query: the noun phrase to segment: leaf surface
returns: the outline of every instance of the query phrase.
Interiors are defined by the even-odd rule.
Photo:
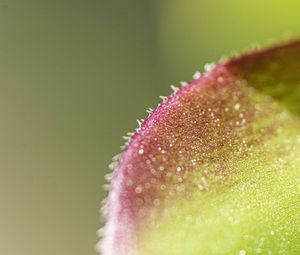
[[[114,173],[105,210],[106,223],[101,244],[102,255],[151,255],[162,254],[166,255],[239,254],[298,254],[300,249],[300,204],[299,200],[300,180],[300,41],[296,41],[247,54],[220,64],[175,92],[150,114],[127,144],[118,161]]]

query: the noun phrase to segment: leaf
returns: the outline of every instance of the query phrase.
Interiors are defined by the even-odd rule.
[[[128,142],[116,165],[104,213],[106,222],[100,247],[103,255],[125,255],[129,254],[148,255],[162,254],[166,255],[237,254],[298,254],[300,247],[300,207],[299,198],[300,184],[299,180],[300,170],[300,41],[295,41],[268,49],[243,55],[218,65],[173,93],[143,122],[138,130]]]

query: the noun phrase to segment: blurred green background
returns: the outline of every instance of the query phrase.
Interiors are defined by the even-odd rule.
[[[156,106],[160,100],[157,96],[170,94],[169,84],[177,84],[181,80],[189,80],[196,70],[202,70],[205,63],[215,61],[234,50],[240,50],[254,43],[268,43],[270,39],[277,39],[290,34],[297,36],[300,32],[299,1],[243,0],[184,0],[85,0],[40,0],[0,0],[0,7],[0,165],[0,210],[0,254],[11,255],[82,255],[95,254],[96,231],[100,226],[99,205],[105,194],[102,187],[111,157],[119,152],[119,146],[123,144],[121,137],[137,126],[136,119],[145,117],[147,108]]]

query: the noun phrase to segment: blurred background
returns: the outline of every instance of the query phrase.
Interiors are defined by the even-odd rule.
[[[272,40],[300,34],[299,1],[239,0],[90,0],[0,0],[0,219],[0,254],[7,255],[83,255],[95,254],[96,232],[102,223],[99,213],[100,202],[106,195],[103,189],[104,175],[109,172],[108,166],[112,157],[120,151],[119,146],[125,142],[120,138],[137,126],[136,119],[146,117],[146,109],[157,105],[160,100],[158,96],[171,94],[170,84],[178,85],[180,80],[190,80],[193,73],[198,70],[202,71],[204,63],[216,61],[224,55],[244,49],[254,43],[268,43]]]

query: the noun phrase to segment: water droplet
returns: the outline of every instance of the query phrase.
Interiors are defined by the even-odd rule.
[[[154,199],[153,203],[155,206],[159,206],[160,204],[160,199]]]
[[[146,215],[146,210],[143,208],[138,211],[138,215],[141,217],[145,217]]]
[[[127,186],[129,187],[133,185],[133,181],[130,179],[128,179],[126,183]]]
[[[151,178],[150,181],[151,183],[156,184],[157,183],[157,179],[155,178]]]
[[[139,149],[138,153],[141,155],[145,152],[144,151],[143,149]]]
[[[138,194],[139,194],[143,191],[143,187],[140,185],[139,185],[135,188],[135,192]]]
[[[239,110],[240,108],[240,103],[236,103],[234,106],[235,111],[236,110]]]
[[[246,251],[244,250],[240,250],[239,253],[239,255],[246,255]]]
[[[161,190],[165,190],[166,189],[166,185],[162,184],[160,187]]]
[[[174,196],[175,195],[175,191],[174,190],[170,190],[169,193],[170,196]]]
[[[160,166],[159,169],[160,171],[164,171],[164,166]]]
[[[217,80],[219,83],[223,83],[224,82],[224,78],[220,76],[220,77],[217,78]]]
[[[185,189],[185,185],[183,184],[179,185],[177,185],[176,188],[177,192],[183,192]]]

